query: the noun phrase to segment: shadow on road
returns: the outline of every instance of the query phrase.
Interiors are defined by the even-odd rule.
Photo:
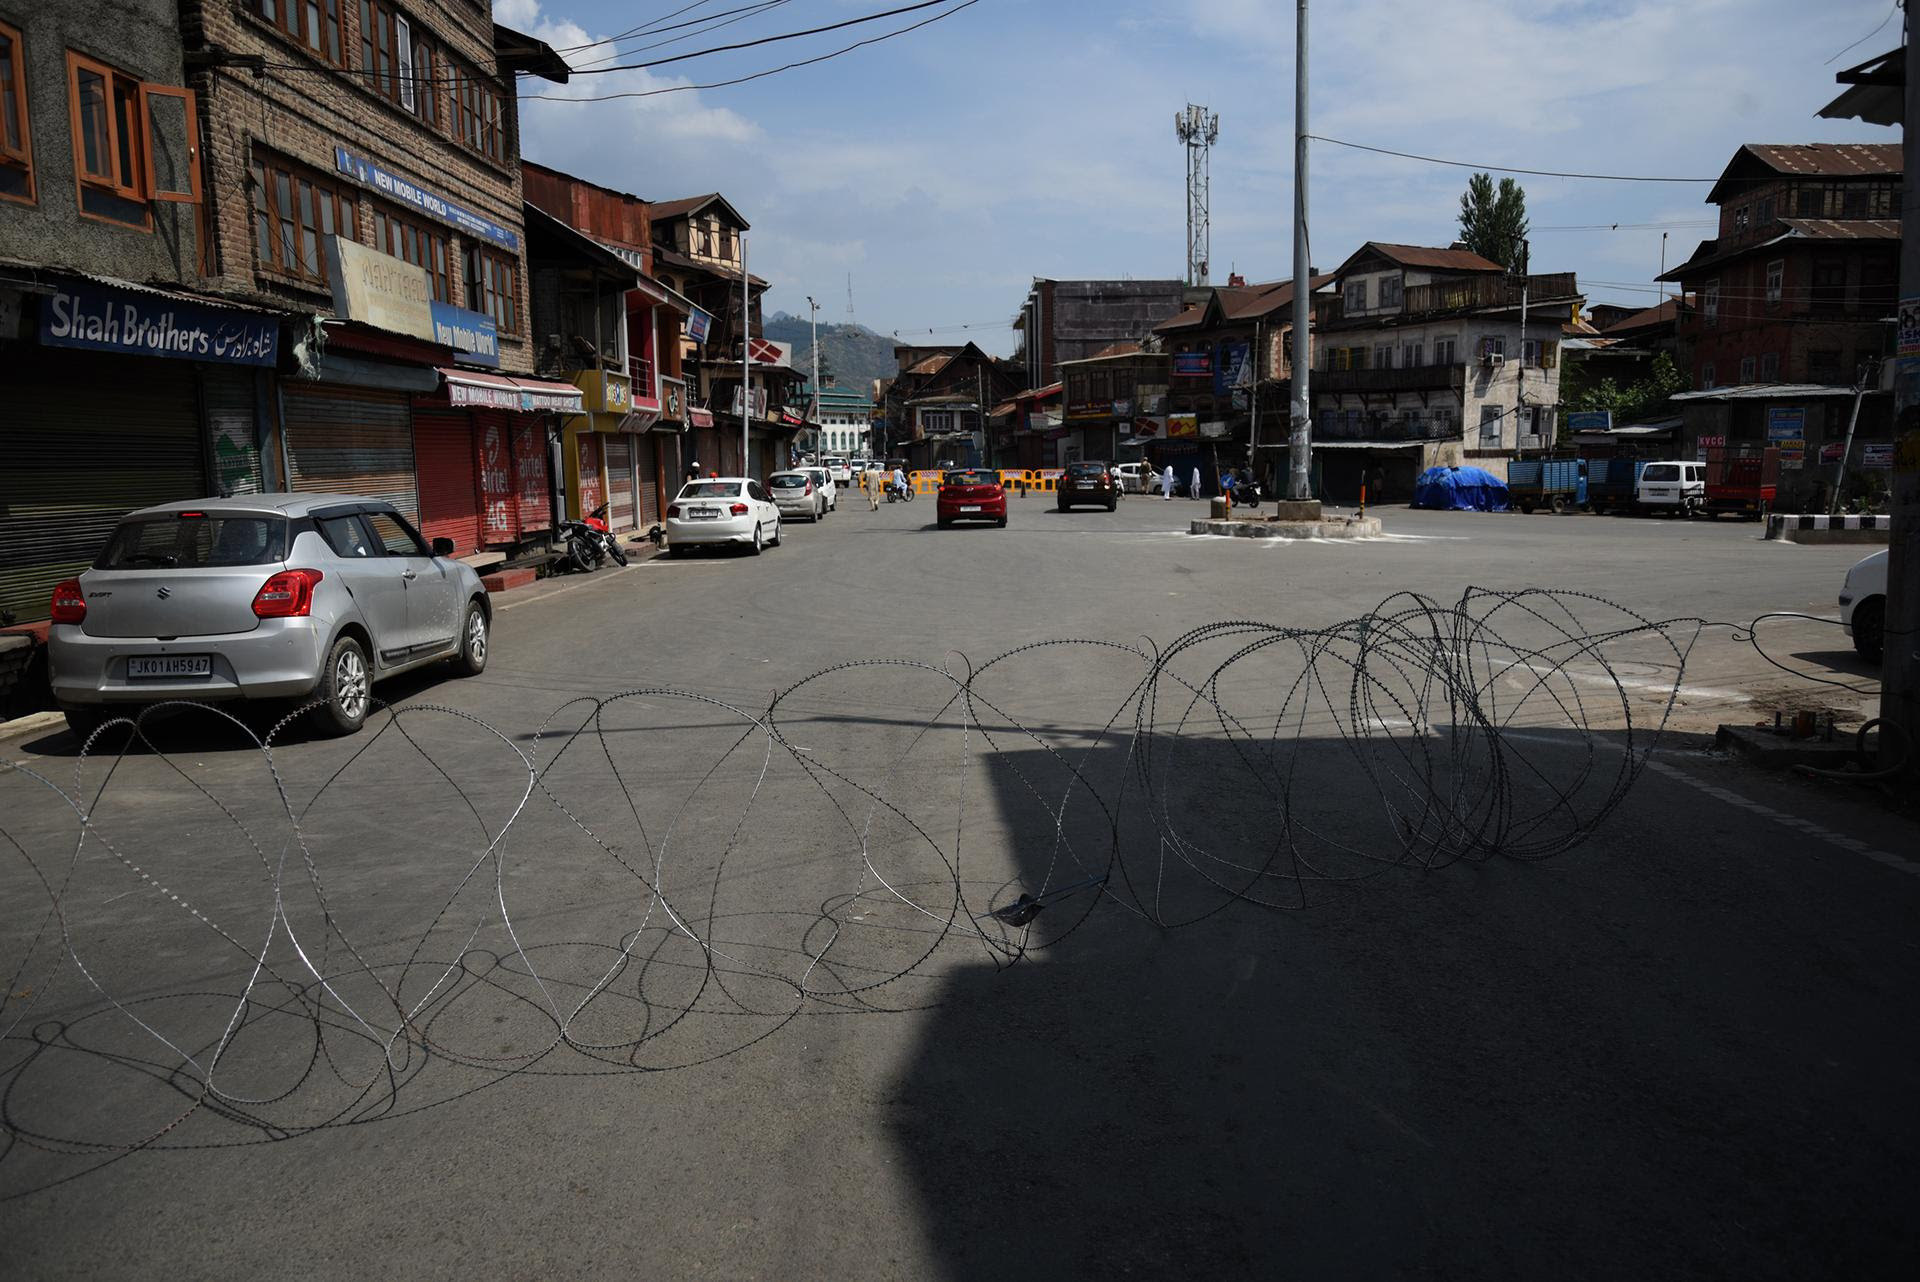
[[[1394,869],[1361,885],[1315,888],[1311,912],[1273,912],[1239,904],[1186,929],[1161,930],[1111,902],[1061,944],[1006,970],[982,963],[957,972],[889,1099],[885,1118],[919,1193],[934,1252],[950,1278],[1108,1276],[1861,1276],[1913,1255],[1916,1121],[1909,1094],[1920,1013],[1906,967],[1882,963],[1912,954],[1905,904],[1869,904],[1841,873],[1885,881],[1885,870],[1825,867],[1707,826],[1734,814],[1698,817],[1699,797],[1649,774],[1592,843],[1551,860]],[[1217,742],[1185,750],[1165,825],[1197,845],[1242,850],[1249,812],[1236,753]],[[1331,838],[1385,850],[1380,794],[1353,786],[1359,763],[1338,741],[1302,741],[1296,797]],[[1038,749],[1010,759],[995,800],[1021,837],[1020,874],[1028,891],[1072,881],[1027,784],[1060,796],[1067,776]],[[1120,842],[1133,868],[1129,896],[1195,911],[1227,902],[1197,871],[1245,882],[1225,867],[1167,861],[1145,806],[1121,804]],[[1085,802],[1069,808],[1068,836],[1098,851],[1105,820]],[[1526,749],[1551,774],[1585,753],[1573,736]],[[1095,791],[1112,801],[1125,768],[1111,759],[1088,765]],[[1081,906],[1075,898],[1045,909],[1033,928],[1069,926]]]

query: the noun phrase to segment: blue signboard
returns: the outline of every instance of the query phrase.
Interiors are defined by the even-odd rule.
[[[497,327],[494,318],[486,314],[461,308],[435,300],[430,305],[432,323],[436,342],[461,353],[462,359],[470,363],[494,366],[499,365],[499,353]]]
[[[1612,410],[1594,410],[1592,411],[1571,411],[1566,414],[1566,428],[1572,432],[1604,432],[1612,430]]]
[[[1225,396],[1234,388],[1247,385],[1244,381],[1248,374],[1249,343],[1224,340],[1219,347],[1219,359],[1214,371],[1214,391],[1216,396]]]
[[[174,297],[76,280],[61,286],[41,303],[39,339],[45,345],[212,362],[273,366],[278,358],[279,316],[269,314],[237,311],[185,301]]]
[[[708,336],[713,318],[707,313],[696,307],[691,312],[686,323],[687,336],[696,343],[704,344]]]
[[[1806,413],[1804,407],[1769,407],[1766,412],[1767,438],[1774,441],[1792,441],[1803,440],[1805,436],[1804,428]]]
[[[1184,377],[1209,375],[1212,371],[1212,359],[1210,350],[1178,352],[1173,355],[1172,366],[1173,374]]]
[[[378,192],[468,233],[482,237],[510,250],[518,250],[519,239],[516,233],[402,177],[385,170],[376,163],[354,154],[343,148],[336,148],[336,166],[339,172],[350,176]]]

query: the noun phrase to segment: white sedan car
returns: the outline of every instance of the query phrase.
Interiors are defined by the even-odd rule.
[[[1870,662],[1880,662],[1882,658],[1888,574],[1889,551],[1882,549],[1857,562],[1848,572],[1838,599],[1844,628],[1853,641],[1859,655]]]
[[[760,483],[748,477],[689,480],[669,506],[665,530],[669,555],[681,556],[694,547],[733,544],[749,547],[756,556],[766,546],[778,546],[781,536],[780,511]]]

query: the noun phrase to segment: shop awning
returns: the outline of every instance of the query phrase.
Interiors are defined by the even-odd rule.
[[[524,412],[584,413],[584,400],[581,390],[569,383],[492,374],[459,368],[440,367],[438,371],[444,380],[450,404]]]
[[[1313,450],[1330,449],[1379,450],[1418,449],[1429,442],[1417,440],[1387,441],[1383,440],[1367,441],[1321,441],[1317,440],[1310,443]],[[1272,448],[1289,448],[1282,444]]]

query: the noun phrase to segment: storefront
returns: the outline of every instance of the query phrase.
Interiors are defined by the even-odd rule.
[[[264,488],[261,401],[268,391],[280,349],[280,314],[213,303],[184,293],[135,287],[83,277],[41,274],[12,286],[0,278],[0,310],[17,313],[17,321],[0,332],[0,420],[5,426],[5,463],[0,468],[0,626],[45,618],[52,586],[89,565],[122,515],[142,506]]]
[[[604,503],[608,509],[604,515],[612,529],[625,532],[653,524],[640,522],[640,436],[658,420],[657,410],[635,410],[632,384],[628,376],[606,370],[586,370],[575,374],[574,384],[582,411],[561,419],[562,451],[566,491],[576,504],[569,509],[576,517],[592,513]]]
[[[416,444],[421,466],[422,531],[430,537],[453,537],[459,556],[485,549],[507,552],[538,541],[552,528],[553,502],[548,442],[562,416],[576,416],[582,405],[581,392],[572,384],[444,366],[434,371],[440,383],[433,396],[415,398]],[[586,454],[595,496],[587,511],[602,501],[597,444]]]

